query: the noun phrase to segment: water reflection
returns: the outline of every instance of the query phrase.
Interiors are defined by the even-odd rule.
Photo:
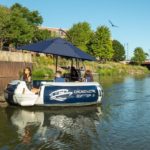
[[[68,108],[61,110],[43,110],[45,109],[39,110],[35,110],[35,108],[31,109],[25,109],[8,107],[5,111],[6,111],[7,117],[11,124],[15,127],[18,139],[19,139],[18,144],[15,144],[16,148],[19,146],[19,148],[24,149],[32,148],[33,149],[76,149],[77,144],[78,145],[78,149],[91,149],[97,145],[94,146],[95,140],[98,140],[99,133],[97,133],[96,126],[100,123],[100,119],[102,114],[101,109],[100,107],[73,108]]]
[[[108,76],[110,77],[106,76],[108,77],[103,76],[101,77],[99,77],[99,81],[102,85],[103,88],[107,88],[113,86],[113,84],[121,83],[124,82],[125,78],[124,76]]]

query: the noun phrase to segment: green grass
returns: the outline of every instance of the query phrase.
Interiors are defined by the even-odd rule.
[[[91,62],[85,61],[85,63],[86,69],[90,69],[93,72],[97,73],[101,76],[113,76],[122,75],[120,76],[127,75],[134,75],[132,76],[141,75],[145,75],[150,73],[150,71],[145,67],[133,65],[122,64],[122,63],[109,62],[102,64],[104,63]],[[33,70],[33,77],[53,77],[54,75],[54,70],[53,70],[55,62],[53,62],[53,58],[49,56],[33,56],[33,63],[34,61]],[[60,58],[62,59],[59,59],[59,64],[61,64],[63,66],[68,66],[68,61],[64,59]]]
[[[109,62],[105,64],[99,64],[98,66],[97,73],[98,73],[102,76],[107,76],[122,75],[142,75],[150,73],[150,72],[146,67],[138,66],[129,65],[125,64],[110,62]]]
[[[44,56],[33,56],[33,61],[34,61],[32,74],[34,78],[39,77],[52,77],[54,73],[52,69],[51,68],[51,64],[52,66],[53,62],[52,58]]]
[[[35,65],[40,66],[46,66],[54,64],[53,63],[53,59],[51,57],[47,56],[33,56],[33,63],[34,61]]]
[[[53,71],[49,68],[35,68],[37,69],[33,69],[32,73],[33,77],[52,77],[53,75]]]

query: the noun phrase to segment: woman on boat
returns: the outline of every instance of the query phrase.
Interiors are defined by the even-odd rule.
[[[28,88],[30,91],[32,88],[32,73],[30,67],[26,67],[23,71],[23,76],[22,74],[21,80],[25,81]]]
[[[91,71],[90,70],[86,70],[84,77],[84,81],[87,82],[93,82],[93,76]]]
[[[32,81],[32,73],[30,67],[26,67],[23,72],[23,77],[22,75],[21,80],[25,81],[28,88],[30,90],[34,93],[38,93],[39,91],[39,89],[35,88],[33,88]]]

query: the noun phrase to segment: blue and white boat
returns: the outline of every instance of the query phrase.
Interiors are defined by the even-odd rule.
[[[43,82],[43,80],[40,84],[40,92],[39,94],[35,94],[28,89],[25,82],[23,81],[17,80],[13,80],[15,81],[10,82],[5,90],[5,98],[8,103],[12,105],[31,106],[37,105],[40,106],[83,106],[97,104],[101,103],[102,95],[103,95],[102,88],[97,82],[68,82],[61,84],[63,83],[51,82]],[[36,81],[39,82],[41,81]]]
[[[38,81],[36,82],[40,82],[39,86],[40,92],[39,94],[35,94],[28,89],[25,82],[23,81],[17,80],[13,80],[15,81],[10,82],[5,90],[5,98],[9,104],[15,104],[23,106],[31,106],[35,105],[42,106],[83,106],[97,104],[101,103],[103,92],[102,88],[100,84],[96,82],[63,82],[57,83],[59,82]],[[57,70],[58,56],[64,57],[68,59],[95,61],[95,58],[94,58],[88,54],[87,54],[76,47],[70,43],[60,38],[55,38],[57,39],[52,39],[39,42],[23,46],[18,48],[20,50],[26,50],[35,52],[40,53],[51,54],[55,56],[56,56],[56,72]]]

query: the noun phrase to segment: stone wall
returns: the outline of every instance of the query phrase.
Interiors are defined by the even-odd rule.
[[[32,62],[32,58],[31,53],[27,53],[17,52],[1,51],[0,52],[0,61],[4,61],[15,62],[30,62],[31,63]]]
[[[0,61],[0,78],[5,77],[19,77],[20,73],[23,72],[23,69],[28,66],[28,67],[32,68],[32,63],[20,62],[14,62]]]
[[[21,73],[26,66],[30,66],[28,67],[32,68],[32,57],[30,53],[14,52],[0,51],[0,78],[5,78],[12,77],[19,78],[20,73]]]

